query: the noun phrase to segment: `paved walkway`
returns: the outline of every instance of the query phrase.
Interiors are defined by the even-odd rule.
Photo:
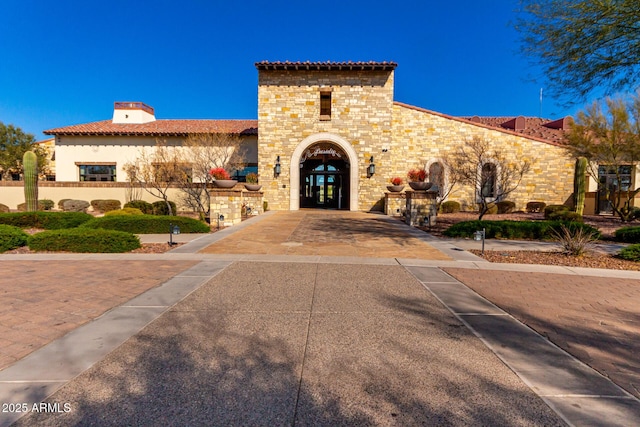
[[[639,425],[640,401],[531,330],[463,284],[495,286],[490,277],[504,278],[495,289],[526,289],[528,277],[555,289],[572,278],[575,288],[561,296],[569,301],[581,294],[578,305],[592,304],[584,298],[595,278],[608,276],[610,283],[633,278],[626,287],[612,286],[607,299],[628,298],[630,308],[610,316],[628,327],[615,340],[636,339],[638,273],[573,268],[490,264],[452,245],[389,220],[393,232],[378,241],[382,251],[405,240],[404,257],[379,257],[382,252],[364,251],[375,238],[375,225],[387,224],[385,217],[355,213],[356,231],[347,229],[349,213],[342,213],[323,223],[315,211],[300,211],[287,220],[273,212],[211,235],[201,236],[165,255],[106,254],[102,255],[68,254],[0,255],[2,269],[24,260],[37,267],[20,274],[27,283],[31,274],[81,262],[96,268],[92,282],[112,285],[118,271],[136,278],[133,262],[154,267],[171,261],[177,272],[160,272],[155,278],[163,283],[59,338],[0,372],[0,403],[27,403],[30,414],[17,425],[121,424],[262,425],[442,424],[459,425]],[[528,294],[523,308],[512,294],[504,301],[489,295],[502,308],[517,317],[531,304],[530,314],[546,308],[537,318],[556,328],[557,337],[581,310],[567,311],[550,303],[560,296],[541,288]],[[273,246],[288,252],[271,251],[267,242],[255,253],[209,254],[207,247],[233,246],[234,238],[251,239],[271,227],[274,232]],[[352,253],[340,256],[329,252],[335,233],[323,225],[338,223],[351,237]],[[0,427],[16,420],[21,413],[0,413]],[[49,413],[34,413],[32,405],[47,398]],[[605,329],[588,337],[596,342],[611,338]],[[606,305],[596,303],[585,317],[598,316]],[[307,246],[314,248],[310,255],[288,250]],[[608,357],[606,352],[593,353],[593,361]],[[615,379],[628,390],[630,383]]]

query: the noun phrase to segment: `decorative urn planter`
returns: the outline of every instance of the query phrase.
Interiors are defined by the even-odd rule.
[[[388,185],[386,189],[390,192],[400,192],[404,189],[404,185]]]
[[[236,185],[238,181],[237,180],[225,179],[217,179],[213,181],[214,185],[219,188],[232,188]]]
[[[425,191],[429,189],[433,184],[432,182],[416,181],[410,181],[409,184],[412,189],[416,191]]]
[[[262,186],[258,184],[254,184],[246,183],[244,184],[245,188],[249,191],[258,191],[260,190]]]

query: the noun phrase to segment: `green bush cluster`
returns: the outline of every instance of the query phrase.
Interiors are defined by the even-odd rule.
[[[90,220],[92,216],[82,212],[39,212],[26,212],[0,213],[0,224],[12,225],[21,228],[39,228],[51,230],[54,229],[66,229],[76,227]]]
[[[596,239],[600,237],[600,232],[595,228],[585,224],[577,222],[547,221],[476,221],[461,222],[450,227],[443,233],[449,237],[458,237],[469,238],[473,236],[473,233],[484,228],[486,233],[485,238],[520,239],[554,239],[554,233],[560,230],[562,225],[573,231],[580,229],[586,232],[593,233]]]
[[[162,201],[157,201],[153,203],[152,204],[153,210],[153,214],[156,215],[169,215],[169,211],[166,202]],[[175,202],[169,201],[173,215],[176,215],[177,211],[177,208]]]
[[[125,203],[124,208],[135,208],[140,210],[144,214],[149,214],[149,215],[153,214],[153,207],[151,203],[141,200],[136,200]]]
[[[526,207],[526,211],[530,213],[538,213],[543,212],[546,206],[546,202],[532,201],[527,203]]]
[[[505,200],[496,203],[497,211],[498,214],[506,214],[511,213],[516,210],[515,209],[516,206],[514,202]]]
[[[211,231],[207,224],[197,220],[185,217],[173,216],[133,215],[116,215],[95,218],[83,224],[81,228],[98,229],[106,229],[124,231],[137,234],[158,234],[169,233],[169,224],[180,226],[181,233],[207,233]]]
[[[110,211],[117,210],[121,208],[121,204],[119,200],[113,199],[98,199],[90,201],[90,203],[94,210],[105,213]]]
[[[128,207],[125,208],[111,211],[105,213],[105,216],[129,215],[143,215],[143,213],[140,209]]]
[[[441,212],[444,213],[455,213],[460,212],[461,208],[461,206],[459,202],[455,201],[446,201],[441,204]]]
[[[623,227],[616,230],[614,234],[617,241],[625,242],[630,243],[640,243],[640,226],[629,226],[627,227]]]
[[[56,204],[52,201],[54,200],[46,199],[40,199],[42,200],[38,200],[38,209],[40,210],[47,211],[51,210],[54,206]]]
[[[13,226],[9,225],[0,224],[0,253],[21,247],[27,244],[28,235],[24,231],[18,227]]]
[[[575,212],[571,211],[569,207],[565,205],[550,205],[545,207],[544,212],[544,217],[549,220],[556,221],[571,221],[582,222],[583,220],[582,215]]]
[[[111,230],[97,230],[91,229],[77,228],[75,229],[46,231],[33,235],[28,238],[28,245],[30,249],[37,251],[62,251],[86,253],[118,253],[127,252],[141,247],[138,237],[130,233]]]
[[[640,262],[640,244],[633,244],[621,250],[618,256],[623,259],[633,261]]]

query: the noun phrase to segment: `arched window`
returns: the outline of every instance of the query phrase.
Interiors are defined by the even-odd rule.
[[[437,186],[439,198],[443,196],[445,184],[445,177],[443,164],[437,161],[432,163],[429,167],[429,180],[436,186]]]
[[[491,163],[486,163],[482,165],[480,186],[481,188],[481,196],[484,198],[493,198],[496,196],[497,174],[497,169],[495,164]]]

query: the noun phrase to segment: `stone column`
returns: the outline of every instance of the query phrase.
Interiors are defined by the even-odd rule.
[[[405,192],[406,196],[406,202],[405,221],[407,224],[412,226],[435,225],[436,221],[437,207],[437,203],[436,199],[439,191],[433,191],[429,190],[425,191],[413,191],[409,190]]]

